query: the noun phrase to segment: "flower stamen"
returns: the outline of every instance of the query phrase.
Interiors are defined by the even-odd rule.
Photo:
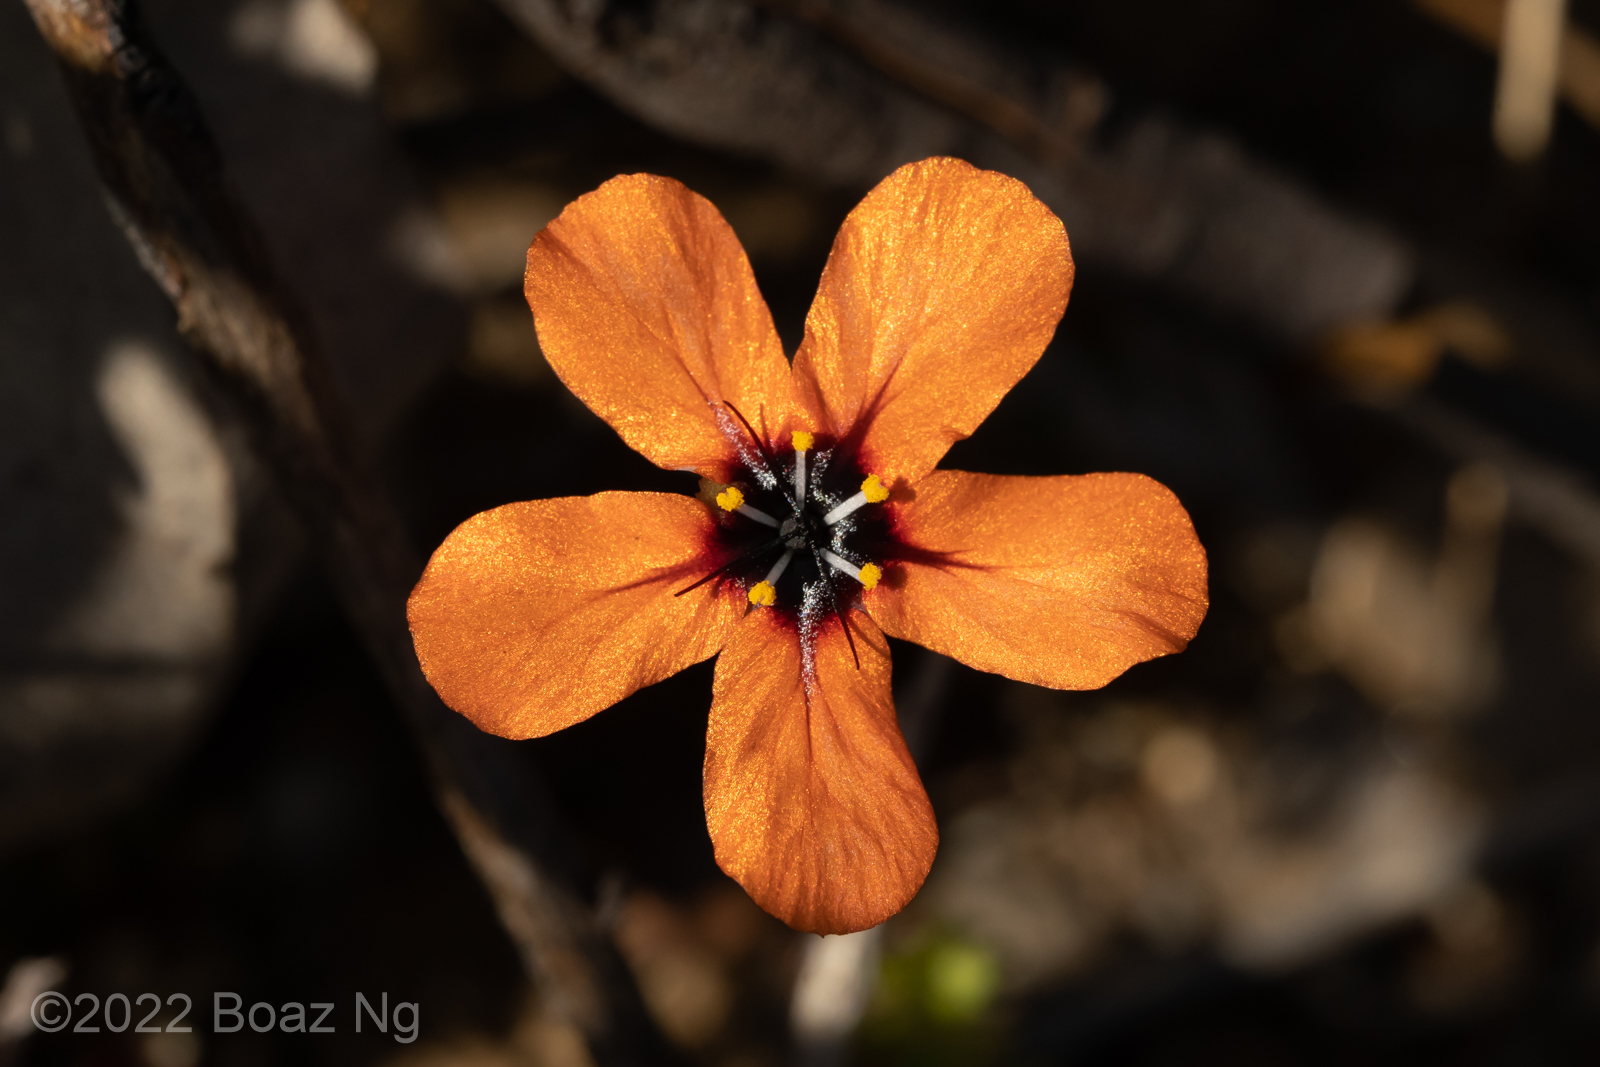
[[[737,513],[762,524],[775,528],[780,526],[779,520],[749,505],[742,505],[737,509]]]
[[[881,568],[870,562],[858,567],[829,549],[821,549],[821,555],[834,569],[850,576],[860,582],[865,589],[871,590],[878,584],[882,576]]]
[[[869,474],[863,482],[859,492],[836,506],[824,516],[823,521],[826,525],[833,525],[869,503],[880,503],[889,497],[889,492],[876,475]]]
[[[716,495],[716,503],[721,509],[730,513],[736,513],[768,526],[777,528],[781,525],[778,520],[762,511],[745,503],[743,491],[734,486],[729,486]]]
[[[793,474],[794,500],[801,503],[806,500],[807,480],[806,453],[814,446],[814,435],[805,431],[794,431],[791,435],[792,443],[795,453],[795,464]]]
[[[790,548],[786,550],[769,571],[764,579],[751,588],[748,594],[749,602],[758,606],[771,607],[776,601],[776,584],[788,566],[794,555],[794,549]]]

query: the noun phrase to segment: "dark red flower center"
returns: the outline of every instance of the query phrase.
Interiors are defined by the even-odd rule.
[[[851,443],[820,440],[810,433],[794,432],[790,450],[776,453],[731,406],[741,431],[740,451],[748,476],[728,485],[706,482],[704,492],[719,514],[717,555],[725,557],[724,564],[681,593],[715,579],[739,583],[753,608],[778,611],[807,635],[830,616],[842,621],[858,600],[862,589],[872,589],[882,577],[880,562],[892,556],[896,541],[879,505],[889,494],[876,477],[863,469]]]

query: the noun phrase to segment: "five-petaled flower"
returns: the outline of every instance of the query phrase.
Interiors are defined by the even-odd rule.
[[[632,447],[661,467],[699,472],[699,496],[620,492],[510,504],[469,518],[435,552],[408,605],[422,669],[445,701],[485,730],[511,738],[539,737],[567,727],[690,665],[718,655],[704,766],[704,807],[717,861],[762,907],[798,929],[838,933],[871,927],[904,907],[926,878],[938,843],[933,811],[895,720],[886,633],[1013,679],[1061,689],[1099,688],[1135,663],[1185,648],[1207,611],[1206,558],[1184,509],[1165,487],[1137,473],[1020,478],[935,469],[952,443],[969,435],[1039,358],[1064,311],[1075,272],[1062,223],[1018,181],[951,159],[932,159],[896,170],[850,214],[838,235],[791,367],[738,240],[714,207],[673,180],[647,175],[620,176],[574,202],[532,242],[524,283],[543,353],[562,381]]]

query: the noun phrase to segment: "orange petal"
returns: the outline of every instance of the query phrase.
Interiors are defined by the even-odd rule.
[[[510,739],[543,736],[583,720],[637,690],[712,656],[724,645],[741,601],[711,583],[679,598],[672,595],[717,565],[704,555],[715,525],[705,507],[691,498],[669,494],[609,492],[583,498],[564,498],[515,503],[481,513],[459,526],[434,553],[407,606],[417,656],[428,679],[447,704],[487,731]]]
[[[937,832],[931,807],[900,733],[890,693],[890,665],[886,641],[876,626],[856,612],[850,621],[861,663],[858,671],[839,623],[831,618],[818,627],[811,684],[802,679],[802,650],[796,629],[775,611],[756,609],[737,627],[717,664],[704,774],[707,820],[719,865],[763,908],[798,930],[841,934],[874,926],[902,909],[923,883],[937,848]]]
[[[981,670],[1053,688],[1086,690],[1104,685],[1135,663],[1182,650],[1197,631],[1207,609],[1207,560],[1184,508],[1167,488],[1143,475],[1120,473],[1031,478],[938,471],[917,484],[908,498],[889,504],[897,531],[915,549],[943,556],[944,561],[908,559],[888,568],[880,586],[863,596],[866,609],[888,634],[924,645]]]
[[[794,365],[797,386],[816,423],[834,434],[862,433],[863,464],[887,482],[914,480],[933,468],[953,442],[969,436],[1043,353],[1066,306],[1075,271],[1062,222],[1019,181],[954,159],[936,158],[900,168],[881,183],[850,214],[835,241]]]
[[[776,440],[794,408],[792,375],[740,242],[715,207],[674,180],[639,173],[613,179],[572,203],[535,239],[528,252],[524,286],[543,353],[562,381],[632,447],[660,466],[725,477],[737,455],[727,433],[735,425],[711,405],[732,401],[769,441]]]

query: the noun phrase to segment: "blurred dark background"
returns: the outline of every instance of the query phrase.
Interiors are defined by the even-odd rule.
[[[144,0],[153,35],[200,99],[232,178],[333,364],[352,425],[423,552],[473,512],[514,500],[624,488],[693,491],[692,478],[654,470],[563,389],[540,357],[519,288],[526,244],[571,199],[619,172],[666,173],[713,200],[737,230],[791,352],[839,221],[868,188],[900,163],[944,152],[1020,176],[1065,220],[1079,266],[1056,342],[948,467],[1005,473],[1147,472],[1178,492],[1212,558],[1212,610],[1191,649],[1085,694],[1034,690],[897,645],[896,690],[944,838],[922,895],[878,932],[819,942],[763,915],[714,865],[699,793],[712,666],[695,667],[559,735],[514,746],[575,830],[592,905],[621,948],[657,1021],[688,1062],[708,1064],[1590,1064],[1600,1057],[1600,1],[1532,0],[998,0],[902,6],[877,0]],[[0,1065],[586,1064],[582,1043],[537,996],[429,793],[420,758],[280,495],[173,329],[170,308],[110,219],[52,57],[15,1],[0,7],[0,1040]],[[194,1033],[35,1033],[27,1007],[41,990],[193,996]],[[211,1033],[212,991],[270,1003],[337,1001],[336,1035]],[[355,992],[420,1004],[420,1039],[352,1031]]]

